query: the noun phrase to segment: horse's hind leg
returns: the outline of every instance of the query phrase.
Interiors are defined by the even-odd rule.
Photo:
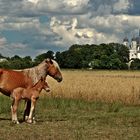
[[[24,121],[28,121],[27,120],[29,116],[31,105],[31,101],[26,101],[25,104],[24,116],[23,120],[24,118]]]

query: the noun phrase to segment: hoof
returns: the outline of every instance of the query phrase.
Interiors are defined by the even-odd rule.
[[[33,123],[32,119],[27,119],[26,122],[30,124]]]
[[[19,124],[19,121],[15,120],[11,121],[15,124]]]
[[[26,121],[27,121],[29,116],[25,116],[24,119]]]

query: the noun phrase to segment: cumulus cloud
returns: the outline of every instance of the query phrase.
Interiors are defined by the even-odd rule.
[[[56,0],[7,0],[0,0],[0,35],[2,35],[0,38],[0,47],[3,48],[2,52],[9,55],[15,54],[17,53],[22,55],[22,51],[25,55],[28,53],[34,56],[40,52],[51,49],[55,51],[67,49],[71,45],[76,43],[81,44],[96,44],[114,42],[121,42],[126,34],[134,34],[139,27],[139,23],[140,19],[138,15],[140,14],[139,6],[140,2],[136,0],[133,1],[129,0]]]
[[[9,47],[16,49],[26,49],[28,47],[27,44],[17,43],[13,43],[9,45],[11,46]]]
[[[72,19],[68,22],[66,23],[70,23],[68,25],[62,24],[66,22],[64,21],[59,21],[58,19],[58,22],[55,16],[54,18],[53,16],[52,21],[50,25],[53,32],[57,34],[57,36],[60,36],[61,38],[61,40],[56,40],[58,41],[54,42],[60,45],[65,46],[66,44],[71,45],[75,43],[82,44],[102,43],[102,41],[107,42],[111,41],[109,40],[111,39],[116,41],[117,39],[114,38],[117,36],[110,36],[104,33],[98,32],[93,28],[88,28],[90,27],[84,28],[78,28],[78,26],[79,22],[78,22],[77,18],[74,18]]]
[[[27,2],[30,2],[34,4],[37,4],[39,0],[27,0]]]
[[[0,48],[4,48],[7,42],[6,38],[2,37],[0,37]]]
[[[116,2],[113,6],[113,10],[116,12],[128,12],[129,7],[130,9],[131,3],[128,1],[130,0],[120,0]]]

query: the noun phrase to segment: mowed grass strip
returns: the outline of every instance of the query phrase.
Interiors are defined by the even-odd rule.
[[[127,106],[117,102],[113,103],[105,103],[96,101],[92,102],[86,101],[82,99],[69,99],[57,97],[41,97],[38,101],[36,110],[36,114],[37,124],[28,124],[22,121],[24,105],[24,102],[21,102],[18,112],[18,117],[21,123],[19,125],[11,123],[11,117],[10,108],[11,102],[9,98],[4,96],[0,96],[1,101],[0,112],[0,139],[6,140],[10,139],[15,140],[22,140],[26,139],[35,140],[33,139],[42,140],[67,140],[65,139],[72,140],[79,140],[83,139],[84,140],[89,139],[87,140],[100,139],[114,139],[118,140],[123,139],[129,140],[127,139],[139,139],[140,135],[139,130],[140,132],[140,108],[137,106]]]

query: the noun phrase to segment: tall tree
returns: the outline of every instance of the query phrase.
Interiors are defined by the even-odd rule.
[[[44,59],[49,58],[54,59],[54,52],[52,51],[48,51],[48,52],[41,54],[37,56],[36,57],[34,60],[36,64],[38,64],[44,60]]]

